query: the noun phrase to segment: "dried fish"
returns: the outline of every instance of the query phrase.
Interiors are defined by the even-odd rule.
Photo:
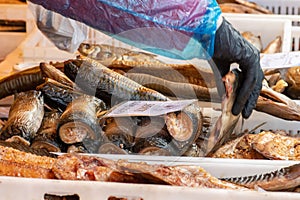
[[[281,78],[281,73],[280,72],[276,72],[272,74],[271,74],[269,78],[267,79],[269,87],[270,86],[271,87],[275,85],[276,85],[276,84]],[[266,73],[265,71],[264,73]]]
[[[30,142],[24,138],[18,135],[15,135],[5,140],[5,142],[8,142],[17,144],[25,146],[30,146]]]
[[[286,82],[282,79],[280,79],[280,80],[276,82],[276,84],[271,87],[274,91],[281,93],[283,93],[286,88],[288,87],[288,83]]]
[[[43,63],[40,63],[40,68],[45,78],[50,78],[60,83],[75,89],[79,90],[79,89],[73,81],[68,78],[65,74],[54,66],[50,64],[41,62]]]
[[[290,97],[294,99],[300,99],[300,68],[299,66],[295,66],[295,67],[288,68],[285,74],[285,80],[289,85],[287,89],[286,94]]]
[[[219,96],[216,88],[211,88],[205,87],[198,85],[187,83],[182,82],[182,83],[177,82],[169,81],[165,79],[154,76],[148,74],[138,73],[126,73],[125,76],[146,87],[150,88],[159,92],[167,96],[179,98],[190,99],[197,99],[205,101],[219,101]]]
[[[228,142],[222,146],[213,153],[211,157],[218,158],[225,158],[244,159],[265,159],[265,157],[254,149],[253,149],[252,145],[252,141],[256,138],[257,134],[245,134],[233,140]]]
[[[189,83],[205,87],[215,87],[215,84],[212,78],[214,77],[212,72],[204,68],[197,67],[189,63],[180,64],[166,63],[161,61],[157,59],[155,55],[143,52],[138,52],[123,48],[108,45],[100,44],[85,44],[80,45],[79,52],[85,56],[89,57],[98,61],[102,64],[115,71],[120,71],[124,73],[141,73],[150,75],[167,80],[175,82],[185,83]]]
[[[238,72],[236,71],[231,71],[222,78],[223,83],[224,81],[226,92],[224,95],[222,102],[222,111],[221,115],[218,119],[210,133],[208,138],[207,139],[207,144],[203,144],[207,147],[204,153],[206,155],[210,155],[226,142],[229,141],[232,134],[240,116],[240,114],[238,115],[233,115],[231,110],[236,98],[236,91],[238,87],[239,81]]]
[[[79,45],[78,51],[83,55],[89,57],[98,61],[102,64],[107,66],[108,65],[114,64],[116,62],[129,61],[133,61],[133,62],[137,61],[152,62],[158,63],[160,62],[157,58],[156,60],[156,55],[139,51],[134,51],[131,49],[119,47],[114,46],[105,44],[93,44],[83,43]]]
[[[1,139],[4,140],[13,136],[18,135],[29,141],[33,138],[36,133],[41,125],[44,114],[44,101],[41,92],[33,90],[30,91],[18,93],[11,107],[8,120],[5,125],[3,129],[1,130],[0,135]]]
[[[248,190],[244,187],[224,181],[222,181],[214,177],[202,168],[198,166],[188,165],[189,166],[181,165],[176,166],[156,165],[151,165],[144,163],[137,163],[122,161],[122,160],[117,162],[117,169],[131,173],[137,176],[152,182],[157,183],[164,183],[169,185],[184,186],[202,188],[220,188],[232,190]]]
[[[248,190],[247,188],[223,181],[216,178],[211,175],[202,168],[198,166],[176,166],[156,165],[152,165],[145,163],[138,163],[123,161],[125,160],[114,161],[98,157],[73,154],[60,155],[52,169],[56,177],[60,179],[75,180],[111,181],[117,182],[136,183],[146,183],[193,187],[202,188],[220,188],[234,190]]]
[[[260,133],[254,138],[254,139],[252,143],[252,148],[254,149],[265,157],[269,159],[278,160],[300,160],[300,138],[285,136],[268,131],[264,131]]]
[[[262,53],[269,54],[276,53],[280,53],[281,51],[282,41],[281,36],[277,36],[274,40],[269,43],[266,48],[262,50]]]
[[[182,147],[183,143],[191,143],[195,141],[200,135],[202,131],[202,122],[203,115],[202,117],[201,106],[196,102],[191,104],[186,107],[181,111],[177,112],[169,113],[165,115],[165,122],[169,133]]]
[[[44,149],[35,149],[29,146],[28,141],[26,142],[24,138],[22,141],[22,137],[14,136],[4,141],[0,140],[0,146],[5,147],[9,147],[20,151],[37,155],[41,156],[54,157],[55,159],[56,155],[53,154]]]
[[[124,134],[128,135],[133,137],[135,135],[136,123],[137,123],[135,119],[132,118],[134,117],[117,117],[113,118],[106,118],[105,121],[106,125],[103,128],[104,131],[106,135],[109,135],[117,133]]]
[[[56,158],[53,158],[45,156],[40,156],[30,153],[29,153],[9,147],[5,147],[0,145],[0,175],[3,176],[28,177],[26,178],[40,178],[55,179],[54,174],[52,171],[52,166],[56,163]]]
[[[103,129],[104,133],[103,137],[105,137],[105,140],[114,144],[118,147],[126,151],[130,152],[134,143],[135,126],[131,119],[127,117],[120,117],[116,118],[110,118],[106,120],[107,124],[106,125]]]
[[[137,183],[143,183],[139,179],[131,174],[124,171],[119,171],[116,167],[115,161],[107,159],[99,158],[100,157],[85,156],[78,154],[66,154],[58,157],[58,159],[52,169],[55,175],[58,179],[69,180],[80,180],[101,181],[114,182]]]
[[[126,100],[160,100],[164,101],[169,100],[168,98],[158,92],[145,87],[127,78],[116,72],[115,72],[96,61],[86,57],[82,57],[81,59],[67,61],[65,65],[65,72],[67,76],[71,78],[71,80],[75,81],[77,85],[90,94],[102,99],[106,96],[110,96],[109,101],[113,101],[114,98]]]
[[[136,131],[134,144],[133,151],[136,153],[146,155],[177,155],[178,151],[176,147],[172,142],[172,138],[168,132],[163,118],[158,116],[159,117],[145,117],[141,118],[141,122],[138,125]]]
[[[1,78],[0,81],[0,99],[16,93],[22,92],[30,90],[34,90],[37,86],[43,83],[43,77],[39,67],[35,67],[31,68],[21,71],[17,72],[14,73]]]
[[[259,52],[261,52],[263,48],[262,41],[261,42],[261,37],[259,36],[254,35],[253,33],[249,31],[244,31],[246,32],[242,32],[241,35],[251,44],[259,50]]]
[[[122,61],[121,63],[114,63],[113,65],[109,65],[108,68],[115,70],[120,70],[128,74],[132,73],[139,74],[146,74],[150,75],[170,81],[175,82],[184,83],[188,83],[200,86],[205,87],[211,88],[216,87],[214,79],[214,74],[210,70],[203,67],[193,65],[189,63],[183,64],[162,63],[142,62]]]
[[[271,115],[284,119],[289,120],[295,120],[299,121],[300,119],[300,105],[299,105],[294,101],[285,95],[275,91],[268,86],[266,82],[267,81],[263,81],[263,86],[255,108],[258,111],[264,112]]]
[[[257,188],[257,187],[270,191],[275,191],[293,188],[299,186],[300,184],[300,164],[296,164],[287,167],[281,168],[275,171],[268,173],[250,176],[242,177],[223,178],[222,180],[226,181],[243,186],[253,189]]]
[[[31,145],[32,148],[41,149],[45,149],[49,151],[50,152],[61,152],[61,146],[57,132],[57,129],[59,120],[61,113],[56,110],[54,110],[50,112],[45,112],[43,120],[41,125],[35,136],[32,140]]]
[[[45,98],[45,102],[50,103],[48,104],[53,104],[63,110],[65,110],[65,109],[69,103],[70,103],[76,98],[83,95],[84,94],[66,85],[60,83],[52,79],[48,78],[46,78],[44,83],[38,86],[37,87],[36,89],[40,91],[44,94]]]
[[[85,139],[89,138],[93,140],[98,140],[101,133],[101,129],[98,123],[97,118],[97,112],[104,110],[106,106],[103,101],[93,96],[83,95],[73,100],[67,107],[60,117],[59,122],[58,128],[59,136],[62,141],[67,144],[72,144],[76,143],[81,142]]]

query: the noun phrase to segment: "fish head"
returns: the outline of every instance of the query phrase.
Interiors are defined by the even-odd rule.
[[[229,97],[233,92],[233,84],[235,80],[235,76],[234,76],[233,72],[230,72],[223,77],[222,78],[223,84],[224,82],[225,89],[225,93],[226,97]]]
[[[78,51],[83,55],[92,58],[100,62],[105,65],[109,65],[114,61],[118,59],[118,58],[122,56],[122,54],[120,54],[119,50],[116,50],[116,48],[112,46],[103,44],[93,44],[83,43],[79,45]]]
[[[241,77],[242,75],[239,70],[235,69],[226,74],[226,75],[222,77],[222,80],[225,88],[225,92],[222,97],[222,112],[230,112],[231,114],[231,110],[235,101],[236,95],[238,88],[241,83],[239,82],[242,80]]]

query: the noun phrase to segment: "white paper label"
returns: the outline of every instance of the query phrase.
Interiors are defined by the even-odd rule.
[[[198,100],[194,99],[191,99],[193,100],[187,100],[165,101],[128,101],[115,106],[103,117],[113,117],[132,116],[157,116],[172,112],[173,112],[181,110],[192,103]]]

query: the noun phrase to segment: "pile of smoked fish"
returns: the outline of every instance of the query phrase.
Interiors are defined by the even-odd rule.
[[[156,59],[154,55],[106,45],[98,45],[82,44],[79,49],[80,55],[76,58],[60,62],[41,63],[37,66],[11,74],[0,79],[0,99],[14,95],[7,117],[0,120],[0,175],[39,178],[78,180],[112,181],[116,182],[161,184],[196,187],[246,190],[259,188],[275,191],[297,191],[300,183],[300,164],[293,165],[265,174],[258,174],[247,177],[235,177],[219,179],[212,176],[199,166],[177,166],[151,165],[144,163],[132,163],[122,160],[115,161],[79,153],[166,155],[205,156],[217,158],[276,159],[291,160],[298,160],[300,148],[298,146],[300,140],[283,132],[264,131],[258,134],[244,132],[232,134],[240,115],[234,116],[231,112],[239,82],[239,72],[234,70],[225,75],[222,79],[225,91],[221,99],[217,91],[213,73],[198,69],[190,64],[168,64]],[[294,100],[297,96],[297,78],[291,85],[287,79],[287,85],[281,93],[273,88],[275,80],[269,76],[280,72],[268,72],[255,109],[286,120],[300,121],[300,107]],[[173,101],[178,99],[198,99],[181,110],[154,117],[137,116],[119,117],[104,117],[109,110],[120,103],[129,100],[146,101]],[[200,101],[221,102],[222,111],[214,126],[208,129],[209,119],[202,112]],[[293,68],[284,74],[292,73],[296,78],[299,70]],[[285,91],[292,90],[294,96],[288,95]],[[59,157],[51,152],[64,152]]]
[[[0,80],[0,100],[10,95],[15,95],[9,111],[8,117],[1,122],[0,131],[0,141],[17,143],[36,149],[42,149],[51,152],[109,153],[122,154],[131,153],[157,155],[204,155],[213,150],[215,144],[225,141],[224,133],[231,131],[240,116],[234,116],[229,112],[225,112],[224,116],[228,123],[227,128],[223,130],[221,124],[213,130],[212,138],[208,142],[203,139],[203,127],[207,126],[201,111],[200,101],[216,101],[221,100],[214,84],[214,76],[211,72],[201,71],[189,64],[166,64],[156,59],[153,55],[105,45],[96,45],[91,47],[83,43],[80,48],[81,55],[74,59],[53,63],[41,63],[37,66],[8,75]],[[130,100],[143,101],[173,101],[179,99],[194,99],[199,100],[178,111],[169,113],[159,116],[102,117],[113,107],[122,102]],[[228,85],[237,87],[234,73],[230,73],[223,79]],[[233,91],[224,98],[227,102],[226,109],[230,110],[234,100],[235,92]],[[197,143],[203,143],[201,154]],[[102,48],[100,54],[98,48]]]
[[[225,91],[221,99],[217,89],[214,73],[197,67],[191,64],[169,64],[157,59],[155,55],[103,44],[82,44],[79,48],[80,55],[76,58],[60,62],[41,63],[37,66],[21,71],[13,73],[0,79],[0,99],[13,95],[14,99],[6,119],[0,120],[0,141],[3,145],[28,147],[46,152],[62,152],[128,154],[203,156],[215,156],[215,152],[228,142],[245,135],[245,132],[232,134],[240,115],[234,116],[231,112],[239,82],[239,71],[231,71],[221,80],[225,87]],[[169,113],[159,116],[150,116],[105,117],[106,113],[112,108],[122,102],[130,100],[143,101],[173,101],[179,99],[194,99],[198,100],[179,111]],[[286,120],[300,120],[300,106],[290,97],[275,90],[269,85],[274,78],[266,79],[255,109]],[[211,128],[211,119],[203,115],[201,105],[202,101],[222,103],[222,113]],[[291,84],[287,81],[286,91],[292,90],[295,97],[298,91],[296,81]],[[299,76],[299,70],[293,69],[289,73]]]
[[[0,146],[0,176],[10,176],[32,178],[51,179],[70,180],[93,181],[115,182],[143,184],[154,184],[178,186],[201,188],[208,188],[247,191],[256,190],[277,191],[298,192],[298,188],[300,184],[299,178],[300,164],[296,164],[281,168],[277,170],[267,173],[244,177],[217,178],[213,176],[200,166],[192,165],[175,165],[171,166],[160,164],[148,164],[144,162],[129,162],[125,160],[115,160],[107,159],[90,155],[86,155],[74,153],[68,153],[54,157],[42,156],[22,151],[9,147]]]

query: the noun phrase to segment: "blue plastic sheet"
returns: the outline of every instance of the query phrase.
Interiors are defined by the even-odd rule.
[[[122,0],[124,1],[111,0],[30,0],[31,2],[41,5],[47,9],[57,12],[64,16],[84,23],[90,26],[124,42],[144,50],[173,58],[181,59],[204,58],[209,58],[214,53],[214,37],[217,27],[217,20],[222,12],[215,0],[142,0]]]

